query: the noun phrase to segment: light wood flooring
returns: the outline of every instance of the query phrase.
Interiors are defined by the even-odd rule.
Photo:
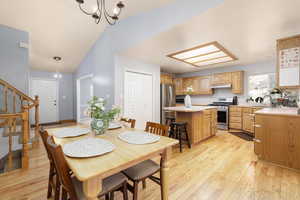
[[[177,147],[174,151],[173,157],[171,161],[170,184],[170,195],[169,199],[192,200],[300,200],[300,173],[259,161],[253,152],[253,143],[245,141],[226,132],[219,132],[216,137],[210,139],[195,147],[190,150],[184,149],[184,152],[180,154]],[[15,171],[5,175],[0,176],[0,200],[42,200],[46,199],[46,195],[48,172],[48,162],[46,154],[42,145],[38,148],[30,151],[30,169],[26,171]],[[148,181],[146,190],[140,189],[140,200],[160,200],[160,191],[158,185]],[[116,200],[122,199],[118,193]]]

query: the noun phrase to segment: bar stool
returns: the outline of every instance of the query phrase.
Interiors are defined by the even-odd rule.
[[[166,125],[168,125],[170,127],[169,132],[169,137],[173,138],[174,136],[174,126],[172,126],[172,123],[175,122],[175,117],[166,117]]]
[[[180,152],[182,152],[182,141],[186,141],[188,145],[189,148],[191,148],[191,146],[187,130],[187,122],[172,122],[171,125],[171,127],[173,127],[175,138],[179,140],[180,148]],[[184,138],[181,136],[185,135],[185,138]]]

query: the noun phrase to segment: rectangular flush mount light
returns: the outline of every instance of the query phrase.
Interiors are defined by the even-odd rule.
[[[227,50],[221,45],[217,42],[215,42],[217,41],[213,42],[202,45],[188,49],[178,52],[167,55],[169,57],[185,63],[190,64],[197,67],[215,64],[218,64],[233,61],[238,59],[231,53]]]

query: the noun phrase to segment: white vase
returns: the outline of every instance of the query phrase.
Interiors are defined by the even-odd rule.
[[[192,107],[191,98],[189,95],[186,95],[184,100],[185,104],[186,109],[187,108],[191,108]]]

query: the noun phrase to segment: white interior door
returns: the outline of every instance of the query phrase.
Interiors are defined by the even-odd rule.
[[[50,80],[36,79],[32,79],[31,84],[31,92],[32,96],[38,95],[40,100],[40,123],[50,123],[59,121],[58,116],[58,84],[57,80]]]
[[[147,121],[153,121],[153,77],[151,74],[135,73],[137,72],[125,71],[124,90],[124,117],[136,119],[136,128],[140,129],[144,129]]]
[[[89,117],[84,114],[84,112],[88,107],[88,101],[90,101],[92,99],[93,95],[93,88],[92,75],[88,75],[80,78],[77,81],[77,116],[77,121],[80,122],[88,121],[89,119]]]

